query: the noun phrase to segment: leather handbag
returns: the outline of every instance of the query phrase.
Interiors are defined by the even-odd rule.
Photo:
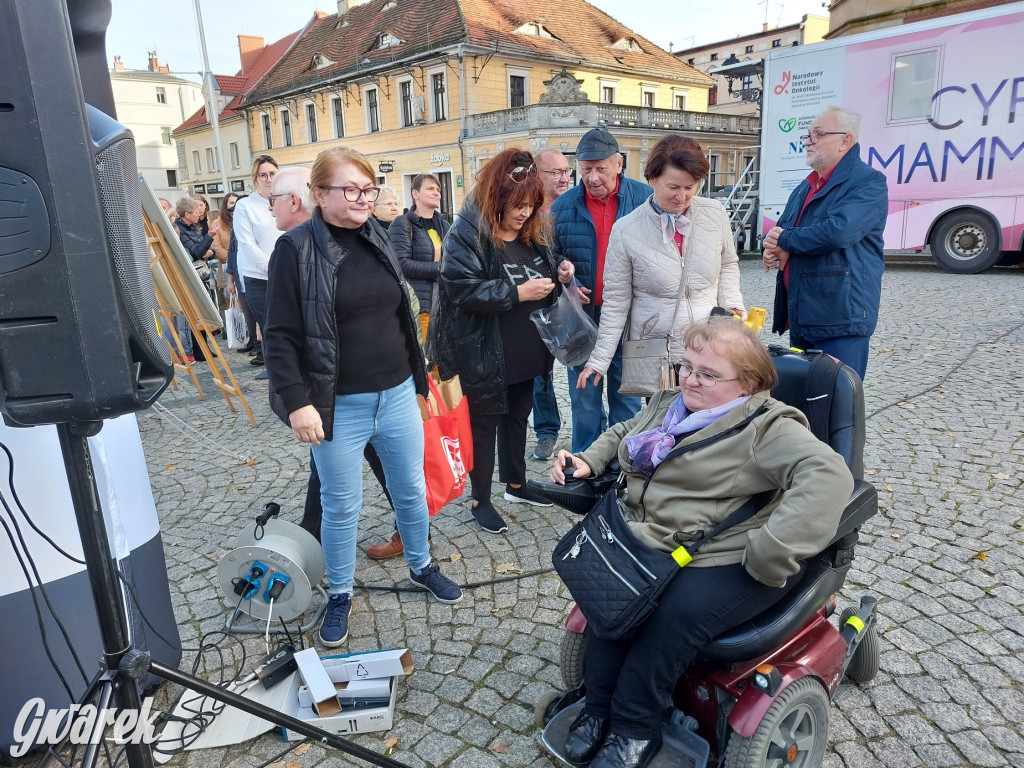
[[[668,334],[662,337],[652,337],[648,335],[647,324],[660,321],[660,316],[649,318],[640,334],[641,338],[634,340],[623,340],[621,344],[622,370],[621,383],[618,391],[620,395],[649,397],[659,390],[673,388],[678,384],[670,353],[672,335],[682,299],[687,292],[688,266],[692,237],[687,237],[686,252],[680,259],[680,281],[675,308]],[[627,321],[627,329],[631,327],[631,316]]]
[[[603,496],[592,510],[561,539],[554,549],[552,563],[587,620],[588,629],[603,639],[617,639],[629,633],[643,622],[658,605],[658,599],[676,574],[690,562],[700,547],[720,533],[752,517],[772,500],[776,491],[765,491],[751,497],[708,533],[696,541],[682,543],[672,553],[651,549],[633,536],[625,519],[617,485]]]

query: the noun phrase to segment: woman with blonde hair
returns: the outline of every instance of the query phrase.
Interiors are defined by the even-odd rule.
[[[241,284],[239,288],[243,293],[258,325],[262,330],[266,319],[268,268],[271,253],[280,234],[270,210],[269,196],[279,165],[271,155],[262,154],[255,157],[252,166],[252,182],[255,193],[239,200],[235,206],[234,219],[234,232],[237,243],[237,268]],[[254,365],[264,365],[264,357],[261,341],[254,343],[255,356],[250,362]]]
[[[319,633],[323,645],[335,648],[347,638],[355,564],[357,528],[362,500],[362,462],[365,445],[372,444],[381,459],[413,585],[426,590],[441,602],[454,603],[462,599],[462,590],[441,573],[430,557],[424,468],[424,432],[415,395],[428,393],[424,360],[420,350],[410,296],[397,258],[384,231],[370,216],[379,193],[371,166],[362,154],[346,147],[322,151],[311,168],[310,195],[315,208],[311,219],[280,236],[269,267],[269,311],[265,333],[272,407],[300,442],[310,444],[321,481],[322,520],[321,535],[331,595]]]

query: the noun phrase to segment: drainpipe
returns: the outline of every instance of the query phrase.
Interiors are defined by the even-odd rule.
[[[465,69],[464,43],[459,42],[457,50],[457,56],[459,63],[460,91],[461,125],[458,143],[460,155],[461,172],[463,183],[463,196],[465,200],[468,190],[468,182],[465,159],[464,140],[467,136],[466,74]],[[453,211],[453,216],[458,212]]]

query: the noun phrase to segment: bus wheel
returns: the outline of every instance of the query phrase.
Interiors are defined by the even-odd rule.
[[[948,215],[941,220],[933,232],[929,243],[934,260],[946,271],[959,274],[972,274],[980,272],[994,265],[1000,257],[998,232],[988,217],[973,211],[961,211]]]

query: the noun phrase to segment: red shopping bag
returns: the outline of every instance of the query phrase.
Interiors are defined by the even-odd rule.
[[[424,457],[424,467],[428,508],[430,516],[435,516],[445,504],[461,496],[466,486],[468,475],[473,465],[473,452],[468,405],[456,381],[443,382],[446,398],[442,394],[432,377],[428,376],[430,397],[420,403],[424,421],[425,450]]]

